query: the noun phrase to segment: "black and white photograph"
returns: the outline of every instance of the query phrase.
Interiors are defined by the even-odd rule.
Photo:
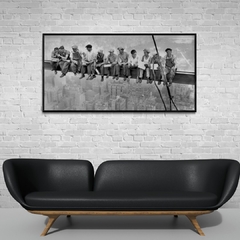
[[[196,112],[196,34],[167,34],[155,33],[137,34],[133,33],[117,34],[55,34],[45,33],[43,39],[43,112],[94,112],[98,111],[105,112]]]

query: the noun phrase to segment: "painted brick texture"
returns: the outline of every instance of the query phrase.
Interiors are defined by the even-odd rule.
[[[90,159],[96,168],[102,161],[110,159],[167,159],[228,158],[240,160],[240,16],[240,2],[236,0],[167,0],[109,0],[105,1],[93,0],[0,0],[0,166],[5,159],[16,157],[39,158],[57,158]],[[190,32],[197,33],[197,114],[132,113],[107,113],[45,114],[41,112],[42,102],[42,71],[42,32],[46,33],[61,32],[136,32],[179,33]],[[7,192],[1,170],[0,173],[0,207],[19,207]],[[226,207],[240,208],[240,188]]]

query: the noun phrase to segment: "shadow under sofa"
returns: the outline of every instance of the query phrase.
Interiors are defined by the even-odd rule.
[[[94,173],[93,165],[88,160],[78,160],[24,159],[8,159],[3,164],[3,172],[6,185],[13,198],[31,213],[44,215],[49,217],[48,223],[41,235],[45,236],[56,219],[61,215],[173,215],[186,215],[200,235],[204,235],[196,219],[198,215],[206,214],[218,209],[230,199],[236,190],[239,181],[240,167],[238,161],[225,159],[185,160],[116,160],[103,162]]]

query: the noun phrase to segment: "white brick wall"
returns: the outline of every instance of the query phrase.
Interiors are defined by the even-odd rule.
[[[102,161],[109,159],[176,159],[209,158],[229,158],[240,160],[240,26],[240,5],[239,0],[172,0],[110,0],[104,1],[92,0],[0,0],[0,134],[0,165],[6,159],[14,157],[25,157],[90,159],[96,168]],[[193,32],[198,34],[197,105],[197,114],[131,113],[107,113],[45,114],[41,113],[42,97],[42,76],[41,72],[42,38],[42,32],[160,32]],[[18,206],[8,193],[5,187],[2,172],[0,172],[0,207],[9,207]],[[238,190],[227,207],[240,207],[240,190]]]

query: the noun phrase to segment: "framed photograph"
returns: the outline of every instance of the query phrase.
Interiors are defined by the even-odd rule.
[[[42,35],[43,45],[42,72],[43,80],[43,112],[196,112],[196,38],[196,34],[192,33],[184,34],[167,34],[149,33],[143,34],[135,33],[113,34],[97,34],[93,33],[75,34],[51,34],[47,33]]]

